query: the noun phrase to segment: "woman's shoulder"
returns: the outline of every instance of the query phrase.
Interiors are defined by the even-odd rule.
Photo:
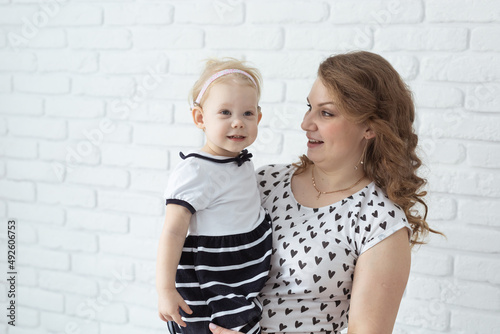
[[[271,164],[265,165],[260,167],[256,169],[257,178],[260,180],[271,179],[281,179],[285,177],[288,177],[292,175],[296,168],[291,164]]]

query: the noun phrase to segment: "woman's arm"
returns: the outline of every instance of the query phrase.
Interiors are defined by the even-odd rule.
[[[190,308],[176,290],[175,283],[176,272],[180,259],[191,216],[190,211],[182,206],[174,204],[169,204],[166,208],[166,213],[164,225],[160,237],[157,257],[156,276],[156,285],[159,298],[159,316],[164,321],[174,321],[183,327],[187,326],[181,318],[179,311],[179,307],[183,309],[186,313],[192,313]]]
[[[411,254],[407,229],[403,228],[371,248],[360,256],[355,268],[349,315],[348,334],[391,334],[393,329],[399,307],[407,282],[410,270]]]

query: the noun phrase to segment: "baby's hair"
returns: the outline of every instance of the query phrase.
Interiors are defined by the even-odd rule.
[[[224,75],[216,79],[216,83],[226,82],[232,79],[237,78],[246,82],[253,87],[256,87],[258,100],[260,100],[262,82],[261,75],[258,69],[248,66],[245,61],[241,61],[237,59],[228,57],[220,59],[211,58],[206,61],[205,67],[199,79],[195,83],[190,93],[189,100],[191,106],[193,104],[205,83],[211,76],[220,71],[231,69],[237,69],[245,72],[253,78],[255,82],[255,85],[250,78],[243,74],[239,73],[232,73]],[[203,96],[199,104],[202,105],[204,101],[209,94],[210,89],[212,85],[210,85],[203,95]]]

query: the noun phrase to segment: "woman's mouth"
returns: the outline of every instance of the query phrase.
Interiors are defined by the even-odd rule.
[[[309,139],[307,145],[309,148],[313,148],[318,146],[322,144],[324,142],[322,141],[313,139]]]

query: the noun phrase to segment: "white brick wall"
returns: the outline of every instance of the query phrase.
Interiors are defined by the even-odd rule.
[[[414,253],[411,276],[394,332],[402,334],[464,333],[493,334],[500,333],[500,221],[496,216],[500,195],[500,1],[483,0],[295,0],[287,1],[199,0],[122,0],[0,0],[0,184],[1,254],[0,305],[7,303],[6,266],[6,223],[9,217],[18,220],[19,269],[17,327],[8,326],[4,312],[0,317],[0,332],[14,334],[77,333],[166,333],[157,317],[154,279],[156,248],[164,211],[162,194],[170,170],[179,160],[177,151],[201,146],[203,134],[192,125],[187,106],[187,94],[202,66],[201,61],[210,56],[231,56],[250,60],[262,71],[264,82],[260,136],[252,148],[256,165],[291,161],[305,149],[300,125],[306,97],[320,60],[331,54],[356,49],[365,49],[382,54],[394,65],[414,91],[418,116],[416,124],[429,183],[429,224],[447,234],[447,239],[431,235],[429,243]]]

